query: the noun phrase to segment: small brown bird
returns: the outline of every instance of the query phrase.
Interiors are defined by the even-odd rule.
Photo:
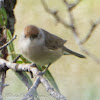
[[[58,59],[63,55],[73,55],[81,58],[85,58],[85,56],[75,52],[71,50],[64,46],[64,43],[66,43],[66,40],[64,40],[61,38],[48,32],[45,30],[37,27],[33,25],[29,25],[25,27],[23,33],[21,35],[19,42],[20,44],[19,45],[21,49],[22,54],[29,60],[38,65],[46,65],[52,63]]]

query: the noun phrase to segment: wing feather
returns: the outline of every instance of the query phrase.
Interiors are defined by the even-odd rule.
[[[66,44],[66,40],[64,40],[61,38],[55,35],[48,32],[43,29],[41,30],[44,32],[45,36],[45,44],[48,49],[55,50],[59,48],[62,48],[64,44],[65,42]]]

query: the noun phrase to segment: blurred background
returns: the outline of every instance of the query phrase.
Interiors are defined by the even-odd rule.
[[[64,56],[61,58],[53,64],[51,65],[49,69],[55,79],[61,93],[62,94],[69,100],[100,100],[100,64],[98,64],[91,59],[87,55],[87,59],[81,59],[74,56]],[[18,48],[18,39],[25,26],[29,24],[33,24],[39,27],[43,28],[48,31],[55,34],[60,37],[69,41],[64,45],[73,50],[83,54],[79,49],[74,39],[71,31],[63,26],[62,24],[56,22],[56,21],[53,16],[52,16],[45,11],[41,2],[41,0],[17,0],[17,4],[14,11],[15,11],[16,23],[15,28],[15,32],[18,36],[17,40],[14,42],[16,51],[19,55],[20,52]],[[77,7],[73,10],[73,14],[75,19],[75,24],[81,38],[85,38],[84,37],[88,32],[91,27],[91,22],[93,22],[97,21],[100,17],[100,0],[81,0]],[[27,91],[26,87],[25,86],[17,77],[14,72],[10,70],[10,71],[7,72],[7,76],[6,83],[10,85],[4,89],[4,94],[3,92],[5,99],[3,100],[20,100]],[[98,25],[98,26],[94,31],[90,39],[86,42],[84,46],[92,53],[98,57],[100,58],[100,44],[99,46],[100,40],[100,25]],[[47,3],[50,8],[57,9],[59,10],[59,15],[68,22],[69,22],[69,18],[68,14],[66,10],[66,7],[62,0],[46,0]],[[39,85],[38,90],[40,100],[56,100],[50,96],[42,85]],[[74,2],[76,0],[67,0],[70,2]]]

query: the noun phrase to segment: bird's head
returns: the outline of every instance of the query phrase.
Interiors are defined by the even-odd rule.
[[[25,27],[24,30],[24,37],[26,38],[30,38],[31,40],[37,38],[39,33],[39,29],[35,26],[33,25],[29,25]]]

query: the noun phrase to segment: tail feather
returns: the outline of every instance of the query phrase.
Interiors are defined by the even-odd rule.
[[[87,58],[85,56],[75,52],[65,47],[63,47],[63,50],[66,52],[63,54],[67,55],[71,54],[81,58]]]

